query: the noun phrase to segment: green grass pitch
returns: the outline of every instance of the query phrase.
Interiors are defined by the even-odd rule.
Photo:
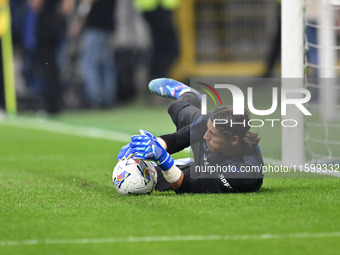
[[[177,195],[173,192],[154,192],[148,196],[137,196],[121,197],[115,191],[110,177],[115,163],[115,157],[124,143],[105,139],[84,137],[41,130],[36,128],[28,128],[24,121],[0,121],[0,254],[261,254],[337,254],[340,249],[340,198],[340,178],[307,178],[265,179],[263,187],[259,192],[248,194],[205,194]],[[140,113],[136,115],[134,106],[122,109],[100,112],[65,113],[53,119],[53,123],[64,123],[133,134],[141,127],[157,134],[173,131],[169,117],[164,112],[166,108],[152,109],[139,107]],[[265,157],[277,150],[277,144],[262,135],[262,148]],[[186,156],[186,152],[175,156]]]

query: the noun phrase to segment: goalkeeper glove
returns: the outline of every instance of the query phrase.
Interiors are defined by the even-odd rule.
[[[130,159],[133,155],[132,151],[131,150],[130,144],[126,144],[128,145],[123,146],[118,154],[116,159],[119,160]]]
[[[165,171],[170,169],[174,165],[174,161],[168,152],[161,146],[156,137],[151,134],[150,132],[146,131],[140,130],[141,135],[136,135],[131,137],[131,144],[130,142],[131,151],[134,155],[135,158],[150,160],[154,160],[158,164],[161,169]]]
[[[116,158],[116,160],[120,160],[129,159],[132,157],[133,157],[133,152],[132,154],[130,143],[122,147]],[[150,132],[142,130],[140,130],[141,134],[146,135],[151,138],[157,140],[157,138],[150,133]]]

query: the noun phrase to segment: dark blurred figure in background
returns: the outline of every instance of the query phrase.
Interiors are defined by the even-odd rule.
[[[61,111],[62,103],[62,87],[60,81],[58,63],[58,56],[61,44],[64,38],[66,29],[66,16],[73,10],[74,0],[32,0],[32,8],[37,13],[36,34],[39,64],[39,70],[46,85],[44,91],[43,99],[47,112],[50,114],[56,114]]]
[[[153,52],[150,65],[150,80],[155,78],[168,77],[171,68],[179,54],[179,46],[178,39],[173,19],[173,11],[180,5],[180,0],[134,0],[134,3],[137,9],[141,11],[150,28],[152,44],[153,44]]]
[[[5,109],[5,105],[4,90],[4,81],[3,70],[2,53],[2,44],[0,39],[0,114],[1,116],[1,112]]]
[[[117,0],[117,12],[116,19],[117,23],[114,35],[113,46],[115,50],[115,56],[117,72],[118,86],[117,96],[120,103],[124,104],[136,98],[138,94],[138,87],[145,90],[145,83],[150,81],[145,79],[146,77],[148,68],[144,60],[147,59],[146,52],[149,52],[149,48],[150,40],[147,31],[147,25],[140,12],[134,7],[134,0]]]
[[[70,31],[71,38],[81,35],[80,50],[80,66],[82,75],[84,82],[84,89],[85,105],[89,107],[110,107],[116,102],[117,92],[117,77],[115,64],[113,47],[110,43],[115,26],[115,17],[116,0],[81,0],[76,13],[76,18],[71,26]]]
[[[30,1],[31,0],[10,0],[9,3],[10,3],[11,19],[12,37],[12,41],[14,46],[17,46],[21,44],[21,34],[23,29],[24,23],[24,16],[26,3]]]
[[[274,76],[274,71],[276,62],[278,61],[281,55],[281,0],[276,0],[276,19],[275,30],[270,47],[271,45],[265,64],[265,70],[262,76],[262,78],[269,78]]]
[[[31,108],[34,110],[38,110],[40,106],[40,102],[42,99],[45,86],[43,82],[42,76],[39,72],[38,64],[39,64],[37,44],[36,35],[37,15],[33,1],[30,0],[26,2],[24,19],[22,33],[22,49],[23,47],[22,56],[23,62],[22,67],[22,71],[23,77],[27,86],[32,97],[32,103]]]

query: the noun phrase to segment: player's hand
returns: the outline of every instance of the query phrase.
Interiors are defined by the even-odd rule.
[[[123,146],[118,154],[116,159],[118,160],[122,160],[131,158],[134,155],[131,150],[130,144],[126,144],[128,145]],[[144,130],[140,130],[140,133],[149,137],[150,138],[157,140],[158,139],[149,132]]]
[[[134,155],[135,158],[154,160],[159,165],[162,170],[168,170],[175,163],[167,151],[161,146],[157,140],[157,138],[147,131],[140,130],[142,135],[136,135],[131,137],[131,144],[130,142],[131,151]]]
[[[151,159],[157,161],[161,159],[167,152],[161,147],[157,141],[157,140],[151,138],[145,135],[134,135],[136,136],[132,136],[130,145],[133,153],[134,153],[136,158],[145,159]]]
[[[122,160],[131,158],[133,155],[132,151],[131,150],[130,144],[126,144],[128,145],[123,146],[118,154],[116,159],[118,160]]]
[[[155,139],[153,140],[157,140],[157,138],[149,132],[141,129],[140,130],[141,135],[145,135],[149,137],[150,138]]]

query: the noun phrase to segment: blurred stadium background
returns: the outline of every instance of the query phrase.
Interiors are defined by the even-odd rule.
[[[118,100],[111,105],[104,107],[89,107],[84,100],[84,78],[79,66],[80,37],[67,37],[66,33],[77,16],[80,0],[64,2],[76,4],[66,17],[66,26],[58,57],[58,76],[61,80],[62,96],[62,111],[55,114],[48,114],[40,86],[29,84],[23,74],[24,69],[39,70],[37,65],[28,63],[23,37],[28,24],[25,18],[27,5],[40,0],[0,0],[0,26],[3,66],[6,90],[6,103],[2,92],[0,101],[0,254],[86,254],[90,253],[157,254],[161,251],[165,254],[199,254],[231,252],[245,254],[274,254],[335,254],[339,247],[339,178],[323,178],[319,175],[309,175],[316,178],[265,178],[263,189],[253,194],[175,196],[174,192],[155,193],[147,197],[120,197],[113,189],[111,174],[119,150],[141,127],[157,135],[175,131],[166,110],[169,100],[150,95],[146,88],[150,78],[151,60],[153,48],[150,29],[142,13],[133,6],[140,0],[118,0],[116,29],[111,38],[111,49],[115,54],[118,85]],[[279,82],[283,64],[280,60],[281,22],[280,0],[181,0],[173,14],[180,50],[167,76],[186,83],[193,77],[236,79],[241,76],[251,82],[255,78],[267,78],[270,86],[256,85],[255,104],[266,109],[271,106],[271,87]],[[305,82],[303,86],[311,91],[313,96],[308,108],[314,116],[304,120],[303,132],[296,139],[288,138],[289,150],[294,151],[298,141],[302,140],[303,154],[309,162],[340,163],[339,82],[340,17],[338,1],[333,0],[320,7],[321,0],[305,0],[302,5],[300,20],[304,28],[300,36],[303,61],[299,67]],[[260,144],[266,163],[280,164],[282,156],[281,127],[273,128],[267,126],[257,130],[262,138]],[[307,54],[317,49],[328,57],[317,62]],[[327,41],[315,41],[315,31],[323,32]],[[177,158],[189,156],[189,152],[185,151],[173,156]],[[9,25],[9,5],[11,9],[12,30],[7,29]],[[281,118],[280,113],[275,112],[270,118]],[[311,28],[314,38],[306,35]],[[298,0],[281,0],[292,3]],[[327,78],[324,84],[320,78]]]
[[[231,0],[216,0],[212,1],[196,0],[181,1],[174,14],[180,45],[180,53],[177,60],[173,65],[172,71],[167,75],[181,81],[186,81],[191,77],[208,76],[220,76],[224,77],[233,76],[256,76],[261,77],[265,72],[267,59],[270,57],[272,45],[275,41],[280,15],[276,1],[268,0],[243,1]],[[112,46],[119,58],[125,52],[134,52],[135,54],[123,56],[131,57],[129,62],[120,64],[117,58],[117,68],[123,68],[118,75],[127,75],[123,72],[129,72],[138,88],[143,91],[148,81],[146,80],[148,68],[148,53],[152,47],[150,40],[150,31],[140,15],[130,5],[123,10],[129,18],[132,24],[126,22],[122,14],[117,18],[121,20],[112,41]],[[81,93],[82,79],[77,62],[79,43],[78,39],[72,39],[66,38],[60,52],[60,75],[64,85],[64,108],[81,108]],[[22,21],[25,10],[20,2],[26,1],[12,1],[15,8],[14,33],[15,77],[19,110],[32,110],[29,101],[37,97],[22,77],[23,59],[22,42],[20,42]],[[279,60],[277,62],[273,76],[280,76]],[[70,13],[68,18],[69,23],[75,13]],[[278,47],[276,55],[281,51]]]

